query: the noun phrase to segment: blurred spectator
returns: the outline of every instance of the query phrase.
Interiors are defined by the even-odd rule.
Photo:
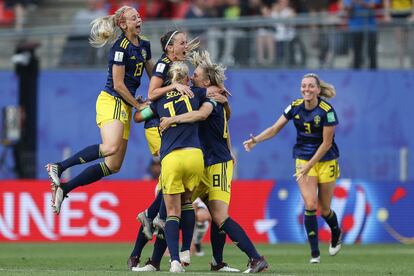
[[[285,65],[293,66],[300,62],[302,66],[305,61],[305,52],[303,44],[296,35],[296,31],[294,26],[291,26],[287,23],[277,23],[276,26],[275,41],[276,39],[276,60],[278,64]],[[296,15],[295,11],[291,8],[289,0],[278,0],[273,6],[271,14],[271,17],[277,19],[284,20],[293,19]],[[300,54],[301,60],[297,62],[295,59],[295,57]]]
[[[384,22],[396,24],[393,27],[396,40],[396,45],[399,64],[400,68],[404,68],[404,62],[406,54],[409,54],[410,58],[410,66],[414,68],[414,51],[412,38],[413,34],[409,34],[410,26],[407,26],[407,23],[414,23],[414,0],[383,0],[384,12]]]
[[[146,2],[153,2],[155,1],[137,0],[107,0],[109,6],[108,10],[108,14],[114,14],[117,10],[123,6],[129,6],[135,8],[140,14],[143,19],[145,19],[146,13],[146,8],[145,10]]]
[[[341,0],[329,0],[327,6],[322,8],[322,10],[318,11],[317,16],[323,16],[329,24],[322,24],[318,26],[318,40],[315,45],[319,51],[319,66],[322,68],[333,68],[334,57],[337,55],[344,55],[348,53],[348,46],[346,37],[347,33],[345,29],[344,30],[345,26],[341,26],[342,21],[338,13],[342,10],[342,4]]]
[[[67,66],[94,65],[99,64],[103,64],[107,61],[104,57],[104,48],[97,49],[90,47],[89,42],[90,23],[95,19],[104,16],[108,14],[105,8],[105,0],[87,0],[87,7],[78,11],[77,12],[72,19],[71,28],[71,33],[67,39],[61,59],[61,64]]]
[[[258,65],[264,66],[268,66],[273,64],[274,60],[275,48],[274,35],[275,37],[275,28],[272,26],[268,26],[264,27],[260,27],[257,32],[256,39],[256,45],[257,59]],[[264,3],[261,9],[261,15],[265,18],[270,18],[272,13],[272,3]]]
[[[161,161],[159,157],[153,157],[151,160],[147,169],[147,173],[144,175],[144,179],[151,180],[157,180],[160,175],[161,171]]]
[[[0,1],[0,25],[9,25],[13,24],[14,20],[14,14],[11,8],[6,7],[5,1],[1,0]]]
[[[352,67],[355,69],[359,69],[363,66],[364,60],[363,50],[365,49],[364,41],[366,42],[368,47],[369,67],[371,69],[377,69],[377,24],[375,14],[376,5],[380,4],[380,0],[344,0],[344,8],[348,16],[348,26],[350,34],[353,52],[353,62]]]
[[[26,6],[32,2],[29,0],[5,0],[5,4],[7,8],[13,8],[14,12],[15,19],[14,20],[15,29],[18,31],[22,30],[24,25],[26,22]]]
[[[236,59],[240,65],[250,65],[256,63],[257,59],[254,53],[257,51],[257,45],[255,45],[258,33],[258,27],[242,27],[243,35],[238,40],[237,44],[241,44],[244,46],[236,49],[235,55]],[[262,8],[264,5],[271,6],[276,0],[246,0],[241,2],[240,6],[241,8],[241,17],[252,16],[263,16],[262,12]],[[269,62],[270,65],[272,62]]]
[[[235,64],[235,60],[234,53],[237,38],[243,37],[243,33],[240,29],[234,28],[227,28],[224,33],[224,46],[223,53],[220,60],[222,64],[231,66]],[[223,18],[227,20],[237,20],[240,18],[241,14],[240,0],[227,0],[227,4],[223,11]]]
[[[190,5],[185,15],[185,19],[205,19],[209,17],[208,11],[209,9],[209,5],[208,7],[209,2],[204,0],[192,0]],[[191,29],[189,32],[192,38],[197,37],[199,37],[202,47],[205,45],[206,41],[205,35],[206,29],[205,25],[202,28],[198,29]]]

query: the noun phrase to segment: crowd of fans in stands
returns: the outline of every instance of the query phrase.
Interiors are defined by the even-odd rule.
[[[369,68],[377,69],[376,52],[377,39],[375,21],[382,12],[383,7],[388,7],[391,1],[398,2],[399,0],[228,0],[87,0],[88,7],[77,12],[73,19],[73,30],[68,40],[81,41],[87,41],[88,32],[84,27],[94,19],[105,14],[111,14],[123,5],[131,6],[137,9],[144,21],[160,19],[194,19],[219,18],[234,20],[247,16],[253,16],[277,19],[286,19],[293,18],[299,14],[305,14],[319,18],[322,12],[333,18],[337,18],[338,26],[342,26],[346,35],[336,32],[328,31],[322,26],[310,22],[308,28],[311,34],[312,39],[306,46],[318,49],[319,53],[318,59],[321,67],[331,67],[335,54],[346,54],[350,48],[354,53],[352,68],[362,68],[364,55],[361,51],[365,39],[368,46]],[[279,23],[257,29],[239,28],[211,28],[199,30],[189,30],[193,36],[199,36],[203,47],[209,49],[213,59],[230,66],[235,65],[251,65],[254,58],[254,64],[261,66],[272,66],[277,65],[293,67],[301,67],[306,64],[306,51],[304,43],[297,34],[296,27],[286,24]],[[41,0],[0,0],[0,25],[14,21],[17,31],[25,26],[25,8],[29,5],[41,4]],[[354,20],[355,11],[361,12],[361,5],[365,10],[365,4],[369,20],[362,24],[360,19]],[[400,67],[404,67],[404,53],[409,51],[401,46],[398,52],[400,63]],[[361,24],[368,25],[372,26],[368,36],[361,31],[358,33]],[[235,53],[236,44],[242,40],[246,41],[246,36],[250,40]],[[389,16],[385,10],[384,22],[390,23],[393,17]],[[95,63],[89,57],[79,59],[90,64]],[[414,23],[414,13],[407,19]],[[93,54],[94,59],[101,60],[103,53],[97,57]],[[15,16],[11,18],[9,13],[14,11]],[[401,21],[401,17],[397,16],[397,21]],[[411,3],[410,13],[414,7]],[[414,64],[414,55],[411,60]],[[75,59],[70,60],[76,63]],[[404,42],[402,38],[398,39]]]

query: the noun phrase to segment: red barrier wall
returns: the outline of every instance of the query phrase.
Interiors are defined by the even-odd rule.
[[[154,198],[155,181],[101,181],[92,185],[75,189],[63,203],[60,216],[53,214],[51,207],[50,181],[21,180],[21,181],[0,181],[0,241],[61,241],[84,242],[129,242],[135,239],[139,224],[135,218],[137,213],[147,208]],[[260,180],[256,181],[232,181],[232,200],[230,206],[230,214],[246,231],[253,241],[260,242],[268,242],[267,235],[263,233],[258,225],[264,217],[265,204],[274,182]]]

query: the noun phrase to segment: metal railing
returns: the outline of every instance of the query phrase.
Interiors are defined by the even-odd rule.
[[[146,21],[143,27],[143,32],[151,41],[154,60],[161,55],[159,39],[162,34],[172,29],[178,28],[189,32],[191,36],[199,35],[203,47],[211,52],[213,59],[235,68],[257,67],[274,68],[325,68],[340,69],[351,68],[352,60],[351,37],[345,21],[342,17],[334,16],[316,16],[300,15],[291,19],[274,19],[259,17],[250,17],[232,21],[221,19],[166,20]],[[23,41],[36,41],[41,43],[36,52],[40,58],[42,68],[48,69],[106,67],[107,59],[106,54],[108,49],[95,50],[88,45],[87,39],[89,26],[84,26],[85,36],[71,36],[71,26],[49,26],[26,29],[16,33],[13,29],[0,29],[0,69],[13,69],[11,58],[15,52],[16,46]],[[376,48],[378,60],[378,68],[403,68],[408,69],[414,67],[414,25],[400,20],[391,24],[379,23],[377,30],[377,43]],[[277,40],[275,33],[278,28],[287,31],[285,39]],[[260,42],[260,38],[267,38],[270,43],[266,44]],[[261,59],[259,55],[262,51],[269,53]]]

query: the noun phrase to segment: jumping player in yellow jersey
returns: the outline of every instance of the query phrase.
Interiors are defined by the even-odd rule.
[[[311,250],[311,256],[310,263],[320,263],[320,253],[318,243],[318,229],[316,213],[318,205],[321,214],[329,226],[332,234],[329,254],[333,256],[337,254],[341,248],[342,237],[335,212],[330,208],[336,181],[340,174],[337,159],[339,155],[339,151],[334,139],[335,126],[339,123],[335,109],[322,98],[332,98],[336,93],[333,86],[324,82],[315,74],[307,74],[302,78],[301,87],[302,98],[294,101],[286,108],[283,115],[271,126],[258,135],[252,136],[244,142],[245,149],[249,152],[259,143],[273,137],[292,119],[297,130],[297,141],[293,150],[293,156],[296,160],[296,177],[305,206],[304,222]]]
[[[56,215],[60,213],[63,200],[69,192],[78,187],[95,182],[104,177],[119,171],[125,156],[128,140],[133,107],[140,111],[143,107],[135,98],[136,91],[140,85],[144,68],[150,77],[154,65],[151,59],[150,42],[140,35],[142,20],[138,12],[133,7],[123,6],[112,15],[99,18],[93,21],[90,37],[91,46],[98,47],[114,42],[109,53],[107,81],[105,87],[99,95],[96,104],[96,120],[101,132],[102,143],[89,146],[64,161],[45,165],[52,184],[52,207]],[[60,183],[60,175],[68,168],[76,165],[90,162],[99,158],[104,158],[104,162],[89,166],[77,176],[66,183]]]
[[[263,271],[268,268],[268,264],[264,257],[259,254],[251,241],[239,224],[230,217],[228,213],[231,191],[231,183],[233,171],[233,165],[234,159],[231,153],[231,145],[227,122],[228,118],[227,115],[230,109],[226,100],[225,103],[212,106],[204,103],[199,110],[172,117],[165,118],[161,118],[160,129],[163,133],[171,129],[174,124],[185,125],[199,120],[199,137],[203,152],[205,169],[200,184],[193,193],[193,200],[199,197],[207,203],[212,217],[213,222],[211,228],[211,242],[213,254],[211,265],[211,271],[230,272],[237,272],[240,270],[230,267],[227,263],[223,262],[223,252],[226,236],[223,232],[225,232],[249,258],[248,268],[244,273],[255,273]],[[194,52],[192,62],[196,67],[192,80],[193,84],[198,87],[209,87],[211,84],[219,87],[224,87],[225,74],[225,67],[211,62],[208,52],[205,51],[200,54]]]

